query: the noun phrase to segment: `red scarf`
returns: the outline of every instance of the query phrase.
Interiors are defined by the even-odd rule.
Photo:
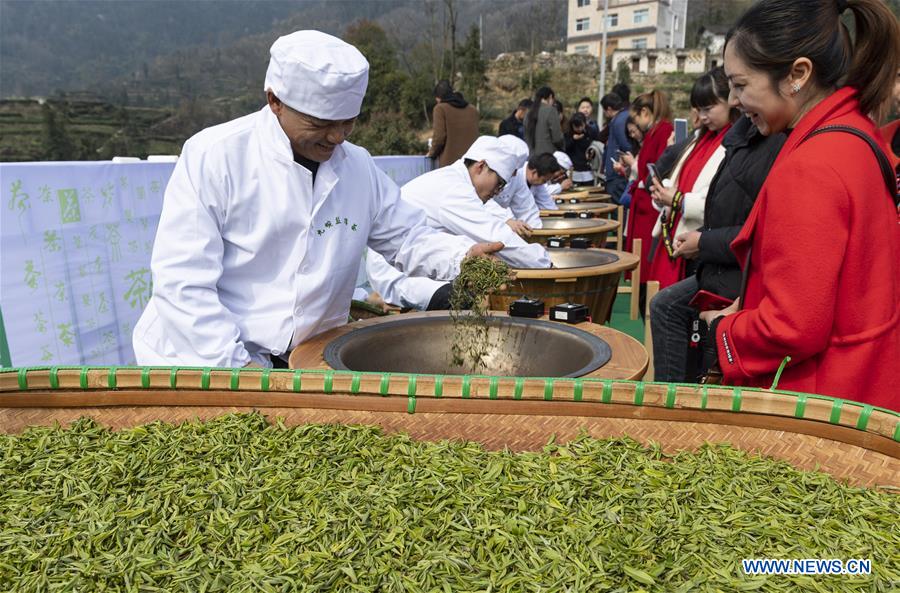
[[[677,204],[675,208],[670,209],[667,216],[663,221],[661,237],[657,244],[650,267],[649,279],[660,281],[660,288],[664,288],[684,278],[685,262],[683,258],[671,258],[665,245],[672,245],[674,240],[673,235],[680,221],[683,211],[683,204]],[[691,191],[704,167],[715,152],[721,145],[725,135],[732,125],[728,124],[721,130],[717,132],[708,132],[698,139],[687,158],[678,175],[677,184],[678,191],[684,194]]]

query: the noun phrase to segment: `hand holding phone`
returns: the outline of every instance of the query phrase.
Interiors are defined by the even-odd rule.
[[[726,308],[733,304],[732,300],[705,290],[699,290],[690,301],[688,305],[702,311],[718,311]]]
[[[662,179],[658,171],[653,163],[648,163],[648,173],[646,185],[648,191],[651,191],[656,181],[662,186]]]

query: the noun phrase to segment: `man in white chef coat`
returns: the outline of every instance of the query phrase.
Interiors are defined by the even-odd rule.
[[[508,217],[507,224],[518,234],[523,237],[529,237],[533,229],[538,229],[542,228],[540,212],[526,184],[524,167],[528,159],[528,146],[522,139],[516,136],[507,134],[498,137],[499,141],[511,152],[515,155],[516,163],[516,169],[506,186],[491,200],[486,203],[487,207],[500,211]]]
[[[223,367],[270,366],[308,338],[346,322],[361,256],[368,245],[407,274],[442,278],[456,276],[463,256],[489,253],[503,247],[501,243],[473,245],[473,240],[438,232],[425,224],[425,214],[400,199],[399,189],[374,163],[367,151],[346,141],[361,107],[368,80],[368,63],[357,49],[334,37],[315,31],[300,31],[280,38],[273,44],[265,81],[267,105],[256,113],[201,131],[186,142],[166,190],[151,263],[154,292],[133,333],[133,344],[139,365],[186,365]]]
[[[401,189],[403,199],[425,211],[428,225],[440,230],[466,236],[475,241],[482,241],[481,237],[494,237],[505,245],[496,255],[514,268],[550,268],[550,259],[545,248],[537,244],[529,244],[506,224],[508,218],[498,213],[496,209],[484,207],[486,203],[501,192],[513,175],[517,161],[515,154],[498,138],[491,136],[480,136],[460,159],[451,165],[424,174],[406,183]]]

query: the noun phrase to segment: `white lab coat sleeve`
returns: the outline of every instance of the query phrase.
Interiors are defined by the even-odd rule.
[[[369,248],[366,259],[366,272],[369,283],[374,291],[380,294],[385,302],[407,308],[426,310],[435,292],[446,283],[423,277],[416,277],[408,276],[390,264],[379,254]]]
[[[547,192],[550,196],[559,195],[562,191],[562,185],[559,183],[548,183],[544,185],[546,185]]]
[[[218,367],[244,367],[251,357],[241,340],[240,332],[231,312],[224,307],[219,298],[217,284],[222,274],[224,246],[221,229],[224,212],[225,197],[220,186],[226,178],[209,160],[204,152],[192,151],[190,141],[185,146],[167,186],[151,260],[153,286],[152,299],[158,316],[154,333],[165,338],[176,351],[179,364]]]
[[[375,213],[368,240],[368,247],[380,254],[401,271],[410,276],[421,276],[448,282],[458,276],[461,262],[474,243],[471,239],[442,232],[427,225],[425,213],[415,206],[401,199],[399,187],[373,163],[373,191],[376,201]]]
[[[551,263],[548,253],[541,245],[527,243],[507,225],[505,218],[496,215],[466,197],[445,194],[441,199],[441,205],[435,210],[439,224],[453,233],[464,234],[477,242],[492,241],[502,241],[505,246],[497,255],[515,268],[549,268]]]
[[[524,222],[534,229],[539,229],[543,228],[540,216],[540,212],[535,201],[534,197],[526,185],[521,185],[512,198],[510,208],[515,218]]]

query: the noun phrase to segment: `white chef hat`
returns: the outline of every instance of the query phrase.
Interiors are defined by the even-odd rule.
[[[561,168],[564,170],[568,170],[573,168],[573,164],[571,160],[567,153],[560,151],[555,151],[553,154]]]
[[[270,90],[284,103],[296,111],[324,120],[344,120],[356,117],[359,113],[367,86],[369,65],[364,56],[353,46],[333,36],[315,30],[303,30],[280,37],[272,44],[270,51],[271,56],[265,78],[264,90]]]
[[[516,156],[516,169],[521,168],[527,161],[529,154],[528,146],[523,139],[511,134],[506,134],[498,137],[498,140],[503,143],[506,148]]]
[[[484,160],[490,168],[494,170],[503,180],[508,182],[516,168],[516,155],[497,138],[493,136],[479,136],[462,157],[476,161]]]

